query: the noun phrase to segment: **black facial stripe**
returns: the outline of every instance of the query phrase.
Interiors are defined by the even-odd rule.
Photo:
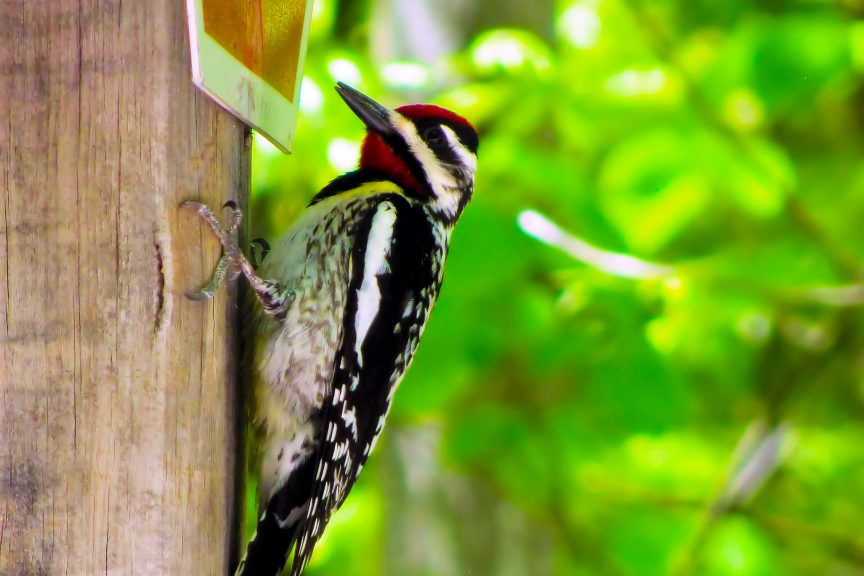
[[[461,166],[461,161],[457,154],[446,139],[440,146],[430,146],[437,158],[443,163],[453,166]]]
[[[458,172],[462,170],[463,161],[459,154],[454,148],[458,143],[451,143],[450,139],[443,131],[441,127],[445,127],[452,131],[459,139],[461,145],[467,147],[459,135],[458,129],[466,138],[465,131],[472,135],[474,131],[460,123],[434,118],[425,118],[415,122],[418,133],[423,140],[435,155],[440,163],[450,166],[450,172]]]
[[[435,196],[434,190],[420,162],[411,152],[407,143],[399,133],[394,131],[394,133],[383,137],[385,141],[399,158],[403,160],[409,170],[419,183],[425,183],[427,195]],[[406,194],[410,196],[412,191],[405,190]]]
[[[478,147],[478,138],[477,134],[472,127],[462,123],[453,121],[452,120],[431,117],[424,118],[415,122],[419,135],[432,126],[440,125],[449,127],[456,134],[463,146],[476,155]]]
[[[476,155],[478,150],[478,146],[479,142],[477,133],[470,127],[463,124],[455,123],[450,123],[447,125],[451,127],[459,138],[460,142],[473,153]]]
[[[421,138],[435,155],[439,161],[456,166],[458,155],[454,153],[449,137],[444,131],[439,123],[434,123],[430,126],[422,128],[418,126],[418,132]]]

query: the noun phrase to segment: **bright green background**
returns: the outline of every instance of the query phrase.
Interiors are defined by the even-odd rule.
[[[548,34],[519,27],[470,29],[464,47],[429,67],[428,63],[377,61],[370,56],[369,4],[317,0],[294,155],[286,158],[257,138],[254,162],[253,234],[275,239],[320,186],[354,163],[363,128],[330,87],[339,78],[389,105],[425,99],[454,108],[476,123],[481,139],[476,195],[454,234],[443,291],[411,370],[396,397],[383,439],[343,509],[335,516],[308,570],[309,576],[731,574],[864,574],[864,355],[862,263],[864,256],[864,4],[859,0],[816,1],[744,0],[588,0],[558,3],[549,13]],[[520,229],[525,210],[535,210],[578,240],[606,250],[581,259]],[[607,274],[616,253],[674,267],[666,277],[625,277],[632,264]]]

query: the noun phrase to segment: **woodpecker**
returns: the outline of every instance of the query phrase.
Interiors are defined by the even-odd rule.
[[[224,229],[206,204],[188,201],[181,205],[196,210],[222,242],[223,254],[209,285],[189,298],[209,299],[225,277],[246,276],[254,296],[246,336],[251,387],[251,421],[258,437],[259,491],[259,522],[236,574],[240,576],[276,576],[295,550],[290,576],[300,576],[330,518],[346,498],[381,433],[395,391],[410,364],[439,291],[452,230],[472,196],[479,135],[465,118],[438,106],[417,103],[390,110],[342,82],[335,89],[349,107],[366,125],[358,169],[336,178],[315,195],[302,215],[275,244],[257,271],[240,250],[233,235],[243,215],[234,207],[230,225]]]

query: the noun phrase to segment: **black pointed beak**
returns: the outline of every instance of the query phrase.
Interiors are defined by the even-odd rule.
[[[354,113],[360,118],[369,129],[384,136],[391,134],[394,130],[391,123],[392,112],[365,95],[348,85],[338,81],[335,89]]]

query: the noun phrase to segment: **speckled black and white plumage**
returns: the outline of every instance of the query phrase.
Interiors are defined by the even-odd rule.
[[[476,158],[476,133],[462,118],[436,107],[412,107],[393,112],[376,107],[371,120],[358,112],[370,128],[359,169],[335,180],[315,197],[296,223],[277,242],[251,282],[266,278],[275,289],[258,291],[249,327],[252,419],[260,440],[259,522],[237,574],[246,576],[277,575],[296,545],[291,576],[299,576],[332,514],[343,503],[380,435],[396,389],[412,359],[440,289],[452,229],[471,196]],[[353,90],[345,98],[354,111],[357,97]],[[272,292],[281,295],[276,306],[271,305]]]

